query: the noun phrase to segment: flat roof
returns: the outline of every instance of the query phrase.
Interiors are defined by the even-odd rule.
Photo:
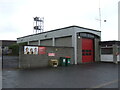
[[[17,43],[17,41],[15,40],[0,40],[1,43],[2,41],[2,46],[7,46]]]
[[[102,41],[101,40],[100,45],[110,45],[115,44],[120,45],[120,41],[114,40],[110,41]]]
[[[17,40],[0,40],[0,41],[5,42],[17,42]]]
[[[17,39],[30,36],[37,35],[50,32],[61,30],[69,28],[76,27],[89,30],[98,32],[102,32],[100,31],[88,28],[78,26],[74,25],[72,26],[70,26],[62,28],[52,30],[48,31],[35,34],[33,34],[21,37],[17,38]]]
[[[75,47],[67,46],[51,46],[39,45],[23,45],[26,46],[31,46],[44,47],[49,47],[62,48],[73,48]]]

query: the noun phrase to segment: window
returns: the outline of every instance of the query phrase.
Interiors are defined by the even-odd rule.
[[[113,54],[113,49],[111,48],[101,48],[101,54]]]
[[[86,54],[82,53],[83,56]]]
[[[82,52],[85,52],[85,50],[82,50]]]
[[[80,33],[81,38],[82,37],[91,38],[95,38],[95,36],[91,34],[87,33]]]
[[[92,50],[82,50],[82,55],[84,56],[87,55],[85,56],[93,55],[91,54]]]

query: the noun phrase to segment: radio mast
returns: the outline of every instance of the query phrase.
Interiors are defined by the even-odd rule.
[[[101,11],[100,0],[99,1],[99,17],[100,27],[100,31],[101,29]]]

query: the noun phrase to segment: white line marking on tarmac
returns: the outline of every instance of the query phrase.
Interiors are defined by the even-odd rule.
[[[97,88],[101,88],[108,85],[118,82],[118,79],[111,81],[97,86],[92,87],[88,89],[84,89],[87,90],[92,90]],[[117,87],[116,86],[116,88],[117,88]]]

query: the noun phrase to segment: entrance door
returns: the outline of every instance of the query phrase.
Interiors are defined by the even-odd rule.
[[[94,57],[93,53],[94,55],[93,43],[93,39],[82,38],[82,60],[83,64],[85,62],[93,62],[94,61],[93,58],[94,60],[93,56]]]

